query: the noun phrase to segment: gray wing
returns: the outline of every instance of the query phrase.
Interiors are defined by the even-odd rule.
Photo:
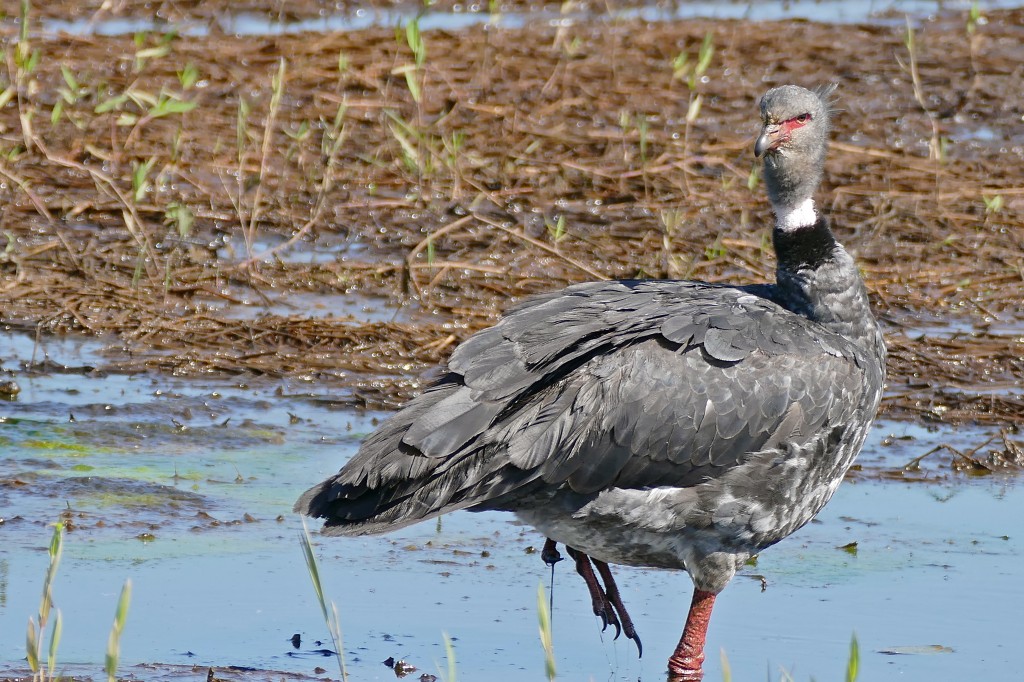
[[[324,519],[327,533],[360,534],[391,530],[454,509],[514,508],[518,499],[564,487],[586,495],[608,487],[692,486],[784,441],[807,442],[829,425],[842,424],[859,408],[872,380],[857,349],[836,335],[744,289],[685,282],[594,282],[533,299],[509,311],[498,324],[471,337],[452,353],[448,374],[384,423],[337,475],[304,493],[295,510]]]

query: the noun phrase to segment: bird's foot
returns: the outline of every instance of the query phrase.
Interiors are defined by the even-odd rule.
[[[619,591],[608,564],[599,560],[591,559],[604,583],[604,593],[606,601],[618,616],[618,620],[621,624],[621,632],[625,634],[627,638],[634,641],[638,650],[638,657],[642,657],[642,643],[631,619],[621,598]]]
[[[616,629],[616,639],[621,632],[621,626],[615,612],[614,608],[608,599],[593,570],[590,557],[584,553],[567,546],[567,551],[574,561],[577,572],[584,579],[591,597],[594,614],[602,619],[602,632],[606,630],[609,624],[614,625]]]
[[[557,543],[551,539],[547,539],[542,550],[541,555],[542,560],[548,565],[553,567],[557,563],[564,559],[563,558],[557,548]]]
[[[624,633],[628,638],[634,641],[638,649],[638,654],[642,657],[642,644],[622,601],[608,565],[604,562],[592,559],[588,555],[566,546],[569,555],[575,560],[577,572],[584,578],[591,596],[594,614],[602,619],[602,633],[611,624],[616,630],[614,640]],[[593,571],[596,566],[606,586],[602,587]]]

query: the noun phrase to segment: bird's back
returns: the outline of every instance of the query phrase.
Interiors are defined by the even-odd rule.
[[[875,409],[882,379],[879,363],[853,343],[763,297],[772,287],[739,288],[677,281],[624,281],[584,284],[530,299],[509,311],[498,324],[475,335],[455,349],[444,376],[389,419],[364,442],[359,452],[337,475],[306,492],[296,506],[297,511],[326,519],[326,533],[349,535],[384,532],[455,509],[521,509],[557,495],[584,504],[605,489],[692,488],[745,465],[758,452],[822,438],[833,427],[859,421],[866,427]],[[850,462],[821,462],[821,471],[843,470]],[[831,447],[822,458],[848,456]]]

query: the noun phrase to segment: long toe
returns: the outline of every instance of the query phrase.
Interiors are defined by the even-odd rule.
[[[626,634],[627,638],[632,640],[636,643],[638,650],[638,656],[642,657],[642,644],[638,636],[633,623],[622,600],[621,596],[608,564],[600,560],[592,559],[593,563],[604,582],[603,592],[610,608],[614,611],[617,617],[617,621],[621,623],[622,632]]]
[[[629,639],[633,640],[638,650],[638,658],[642,658],[642,654],[643,650],[642,643],[634,627],[630,623],[628,629],[624,624],[623,630],[627,637]]]
[[[585,581],[592,600],[593,613],[602,619],[602,633],[606,630],[609,625],[614,625],[616,629],[616,640],[621,633],[622,629],[616,610],[594,572],[593,567],[597,565],[600,571],[602,566],[607,570],[607,565],[602,562],[594,561],[587,555],[566,545],[567,554],[575,561],[576,571]]]
[[[602,633],[606,630],[609,625],[613,625],[616,628],[615,639],[617,639],[621,633],[622,629],[619,619],[612,605],[607,599],[603,593],[599,595],[592,595],[593,601],[593,613],[602,620]]]
[[[609,624],[615,626],[615,634],[613,639],[617,640],[622,632],[622,627],[616,614],[610,604],[606,602],[605,609],[602,617],[605,622],[605,625],[602,630],[603,632]]]

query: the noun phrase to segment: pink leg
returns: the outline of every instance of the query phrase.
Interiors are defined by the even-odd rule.
[[[669,658],[668,669],[670,682],[700,682],[703,678],[704,648],[709,620],[712,612],[716,594],[700,590],[695,588],[690,608],[682,636],[673,655]]]

